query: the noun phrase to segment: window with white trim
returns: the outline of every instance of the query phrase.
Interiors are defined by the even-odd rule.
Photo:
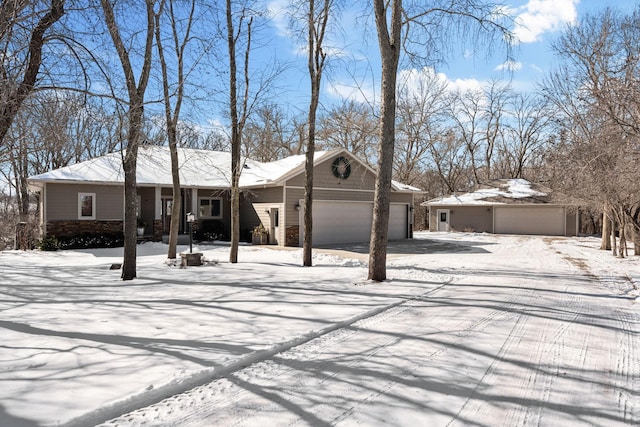
[[[78,219],[85,220],[95,220],[96,216],[96,193],[78,193]]]
[[[198,213],[198,217],[203,218],[222,218],[222,198],[199,198]]]

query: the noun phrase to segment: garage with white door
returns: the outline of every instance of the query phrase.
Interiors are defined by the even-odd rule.
[[[529,205],[525,207],[513,206],[496,206],[494,209],[494,232],[498,234],[548,235],[565,235],[565,229],[566,225],[565,221],[566,215],[564,207],[552,206],[543,206],[537,207]]]
[[[322,245],[361,242],[368,242],[370,237],[373,213],[373,202],[338,201],[313,201],[313,245]],[[405,239],[409,237],[409,218],[410,212],[408,204],[394,203],[390,205],[389,240]],[[301,230],[300,237],[301,245],[303,240],[303,230]],[[302,213],[300,210],[300,224],[303,224]]]

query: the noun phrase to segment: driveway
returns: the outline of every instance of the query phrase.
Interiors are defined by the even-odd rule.
[[[454,254],[459,253],[472,254],[489,253],[487,247],[497,244],[489,240],[483,241],[480,234],[478,239],[467,239],[450,232],[450,236],[447,240],[439,239],[432,239],[428,237],[430,233],[426,232],[419,232],[415,234],[413,239],[397,240],[393,240],[388,242],[387,252],[388,258],[396,258],[427,254]],[[360,243],[338,244],[317,246],[316,248],[319,252],[334,254],[342,257],[358,259],[364,261],[368,260],[369,252],[369,246],[368,242]]]

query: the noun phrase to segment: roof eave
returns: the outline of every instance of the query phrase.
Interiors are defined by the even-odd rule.
[[[306,161],[293,168],[279,177],[273,179],[273,183],[277,186],[284,186],[288,180],[304,172],[305,168]],[[316,159],[314,157],[314,167],[319,163],[323,161],[328,157],[337,153],[347,151],[343,149],[334,150],[326,151],[320,156]]]

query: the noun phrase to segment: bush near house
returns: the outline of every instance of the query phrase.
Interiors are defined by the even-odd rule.
[[[111,233],[109,234],[85,234],[69,237],[65,237],[47,236],[39,242],[38,247],[41,250],[48,250],[50,251],[60,249],[84,249],[105,248],[122,247],[124,244],[124,234]]]

